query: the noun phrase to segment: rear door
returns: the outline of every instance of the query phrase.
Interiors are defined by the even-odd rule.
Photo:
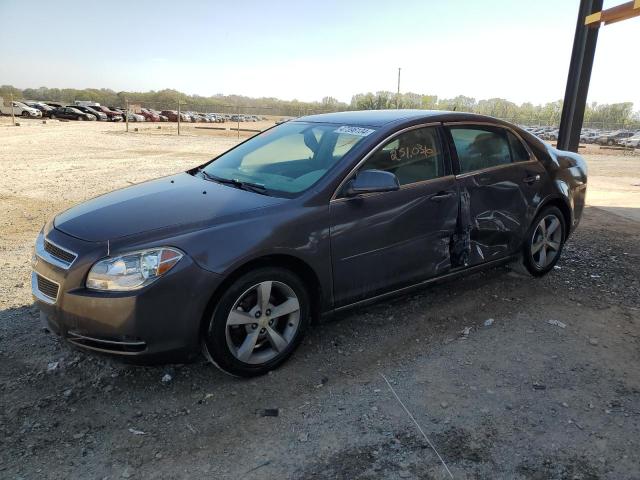
[[[454,165],[461,201],[461,226],[468,239],[466,264],[475,265],[507,256],[517,251],[530,225],[541,198],[540,190],[545,181],[546,170],[535,158],[515,132],[501,126],[457,123],[447,125],[453,150]]]
[[[331,242],[335,301],[338,306],[348,304],[446,272],[451,268],[449,254],[451,238],[455,229],[458,210],[458,197],[456,185],[441,137],[441,126],[420,126],[399,132],[371,154],[352,176],[360,171],[374,169],[392,172],[399,178],[400,190],[346,197],[339,194],[330,202],[331,230]]]

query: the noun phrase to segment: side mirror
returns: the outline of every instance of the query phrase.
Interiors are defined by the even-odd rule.
[[[395,191],[400,188],[399,181],[394,173],[372,169],[359,172],[356,177],[349,181],[346,186],[345,195],[349,197],[367,193],[386,192]]]

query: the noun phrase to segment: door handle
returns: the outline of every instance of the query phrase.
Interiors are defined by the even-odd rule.
[[[451,192],[444,192],[444,191],[436,194],[430,197],[430,200],[433,201],[437,202],[448,199],[455,195],[455,193]]]
[[[537,175],[528,176],[523,179],[523,182],[528,184],[530,185],[540,180],[540,178],[541,178],[539,174],[535,174]]]

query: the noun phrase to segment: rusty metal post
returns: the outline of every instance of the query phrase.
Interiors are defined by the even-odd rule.
[[[590,80],[595,54],[598,35],[598,28],[591,28],[584,23],[586,17],[602,9],[603,0],[581,0],[579,10],[575,35],[559,129],[557,148],[577,152],[582,128]]]

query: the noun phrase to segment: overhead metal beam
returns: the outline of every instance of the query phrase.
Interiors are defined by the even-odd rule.
[[[585,17],[585,25],[590,27],[597,28],[602,24],[607,25],[632,18],[640,15],[640,0],[636,0],[604,10],[596,12]]]
[[[599,29],[586,27],[584,19],[602,10],[603,0],[581,0],[579,10],[564,100],[557,145],[559,149],[577,152],[583,121],[591,73],[593,65]]]

